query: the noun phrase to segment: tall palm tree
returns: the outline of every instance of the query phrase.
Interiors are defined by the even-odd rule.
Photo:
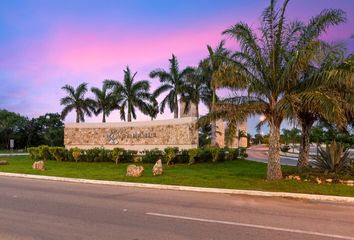
[[[171,59],[169,59],[170,67],[168,71],[161,69],[156,69],[151,72],[150,75],[151,78],[159,78],[161,85],[154,92],[154,96],[156,98],[165,92],[168,92],[167,96],[164,98],[160,104],[160,112],[163,113],[167,104],[170,110],[170,111],[174,113],[174,118],[178,118],[178,98],[187,90],[186,83],[186,78],[189,73],[193,71],[192,68],[188,67],[180,71],[178,60],[174,54]]]
[[[61,88],[68,94],[66,97],[61,98],[60,103],[61,105],[65,106],[61,113],[61,118],[64,120],[70,111],[74,110],[76,111],[76,123],[83,122],[85,121],[84,116],[86,115],[90,117],[91,117],[91,111],[93,111],[93,102],[90,98],[85,98],[85,95],[87,91],[87,83],[81,83],[76,89],[70,85],[66,85]]]
[[[285,13],[289,1],[285,0],[281,8],[276,8],[276,0],[271,0],[269,6],[262,12],[261,27],[261,36],[257,37],[253,30],[245,23],[239,23],[222,32],[240,42],[240,51],[236,51],[231,58],[233,66],[220,70],[216,82],[216,87],[226,87],[240,92],[237,96],[227,98],[218,103],[206,119],[199,121],[202,122],[211,119],[225,118],[237,122],[243,122],[249,115],[263,114],[270,128],[269,145],[269,155],[267,171],[267,180],[273,180],[282,179],[280,160],[280,126],[284,118],[288,117],[288,113],[282,107],[286,97],[297,82],[298,77],[314,57],[318,47],[318,36],[330,26],[337,24],[343,20],[343,12],[339,10],[324,10],[317,16],[311,19],[308,25],[304,25],[298,22],[291,22],[285,21]]]
[[[103,85],[101,89],[94,87],[91,88],[91,92],[93,93],[95,97],[94,102],[95,111],[94,112],[96,116],[101,113],[102,113],[102,122],[105,123],[106,121],[106,116],[108,117],[113,109],[114,109],[115,97],[116,96],[112,93],[114,92],[109,92],[106,85]]]
[[[105,80],[104,83],[107,87],[113,89],[114,95],[118,96],[120,107],[119,106],[121,120],[131,122],[132,118],[136,120],[136,107],[144,114],[149,115],[149,108],[148,104],[151,99],[151,94],[149,93],[150,85],[148,81],[144,80],[139,81],[135,81],[136,73],[138,72],[132,73],[128,66],[124,72],[124,78],[123,83],[113,80]]]
[[[203,60],[199,63],[198,67],[194,69],[187,75],[186,90],[185,94],[183,96],[183,100],[186,105],[185,109],[187,112],[193,103],[196,107],[196,114],[199,119],[199,105],[202,101],[210,110],[211,104],[212,94],[212,90],[210,86],[211,84],[211,76],[205,60]]]

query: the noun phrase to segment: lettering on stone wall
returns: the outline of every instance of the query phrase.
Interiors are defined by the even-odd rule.
[[[132,139],[136,140],[150,138],[156,138],[157,136],[158,135],[154,132],[146,132],[142,131],[130,133],[122,130],[110,130],[107,135],[107,139],[110,144],[117,144],[121,141],[125,139]]]

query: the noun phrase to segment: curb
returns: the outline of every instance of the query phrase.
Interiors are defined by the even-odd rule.
[[[246,195],[250,196],[271,197],[277,197],[299,199],[330,202],[345,203],[354,204],[354,197],[350,197],[332,196],[326,195],[304,194],[300,193],[278,192],[270,192],[251,190],[241,190],[233,189],[213,188],[197,187],[181,186],[169,185],[155,184],[141,183],[123,182],[113,181],[99,180],[95,180],[75,178],[71,178],[48,176],[35,175],[27,174],[9,173],[5,172],[0,172],[0,176],[14,177],[21,178],[34,179],[55,181],[77,183],[94,184],[114,186],[132,187],[143,188],[166,190],[187,191],[195,192],[214,193],[227,194]]]

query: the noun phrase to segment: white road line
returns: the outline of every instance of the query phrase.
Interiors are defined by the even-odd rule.
[[[301,230],[295,229],[281,228],[262,225],[249,224],[243,223],[216,220],[199,218],[190,217],[174,215],[164,214],[159,213],[147,212],[146,214],[148,215],[162,217],[170,218],[187,220],[203,222],[209,223],[213,223],[231,225],[245,227],[262,229],[269,230],[286,232],[293,233],[303,234],[332,238],[350,240],[354,240],[354,237],[323,233],[310,231]]]

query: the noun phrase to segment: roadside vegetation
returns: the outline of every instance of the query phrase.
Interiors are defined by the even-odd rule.
[[[328,150],[334,146],[333,140],[340,144],[336,159],[329,158],[338,175],[346,175],[353,163],[349,156],[344,168],[338,168],[335,164],[343,164],[337,157],[344,158],[347,148],[353,147],[354,109],[354,55],[348,52],[340,43],[336,44],[325,42],[322,37],[326,31],[347,21],[346,13],[340,9],[327,9],[321,11],[307,22],[287,19],[287,11],[289,0],[284,0],[281,5],[274,0],[270,0],[269,6],[262,12],[258,29],[253,28],[244,22],[235,23],[223,31],[223,36],[228,38],[231,44],[237,44],[237,48],[228,49],[224,40],[214,47],[207,45],[206,56],[195,66],[180,68],[178,57],[173,54],[169,60],[168,70],[158,68],[150,72],[150,78],[159,79],[160,85],[154,92],[148,80],[137,80],[137,72],[132,71],[127,66],[122,80],[103,80],[101,88],[91,88],[92,98],[86,95],[90,93],[87,82],[76,86],[65,85],[62,89],[67,94],[59,101],[63,107],[61,114],[49,114],[30,120],[6,111],[0,111],[0,123],[1,143],[3,148],[8,148],[9,139],[14,138],[18,146],[25,147],[38,146],[42,144],[59,147],[63,145],[63,121],[70,112],[76,112],[76,123],[84,122],[86,117],[102,114],[102,123],[115,110],[120,111],[116,118],[129,122],[137,119],[138,111],[154,119],[168,109],[178,119],[181,101],[187,106],[196,105],[197,114],[199,118],[199,104],[204,104],[209,111],[198,119],[200,130],[199,139],[200,146],[209,146],[208,162],[216,162],[225,149],[219,149],[215,142],[217,120],[226,121],[228,139],[237,139],[246,138],[251,140],[251,136],[238,131],[237,126],[251,116],[259,115],[264,116],[256,128],[266,125],[270,128],[269,136],[255,135],[253,143],[263,142],[269,145],[268,163],[265,176],[267,180],[281,180],[288,174],[280,166],[280,153],[291,149],[286,146],[300,143],[297,174],[310,173],[318,174],[320,167],[326,163],[324,151],[319,148],[322,143],[328,144]],[[319,151],[316,155],[317,169],[310,167],[310,142],[317,143]],[[186,161],[191,164],[197,162],[206,150],[193,150],[186,154]],[[287,119],[300,127],[281,131],[280,126]],[[61,148],[52,148],[54,158],[65,158]],[[217,96],[220,89],[228,92],[228,97]],[[169,148],[168,156],[183,156]],[[333,171],[329,169],[320,172],[325,174]],[[76,156],[81,156],[80,150],[76,150]],[[158,97],[163,97],[160,103]],[[173,163],[171,159],[165,162]]]
[[[262,163],[253,162],[245,160],[237,160],[214,163],[203,163],[190,165],[184,164],[176,164],[164,167],[164,174],[161,176],[153,176],[151,170],[154,164],[150,163],[139,163],[145,168],[144,175],[138,178],[130,177],[126,177],[126,171],[128,163],[120,163],[117,165],[112,162],[98,162],[94,163],[88,162],[67,162],[45,161],[46,167],[45,171],[34,170],[31,168],[33,161],[29,156],[19,156],[15,157],[2,157],[0,160],[5,160],[9,162],[9,165],[3,166],[0,165],[0,171],[18,173],[78,178],[119,181],[148,183],[191,186],[236,189],[291,192],[344,196],[354,196],[354,192],[353,187],[347,186],[340,184],[318,184],[311,182],[300,182],[291,180],[271,181],[265,180],[265,176],[267,165]],[[285,172],[292,172],[296,167],[284,166],[283,168]]]

